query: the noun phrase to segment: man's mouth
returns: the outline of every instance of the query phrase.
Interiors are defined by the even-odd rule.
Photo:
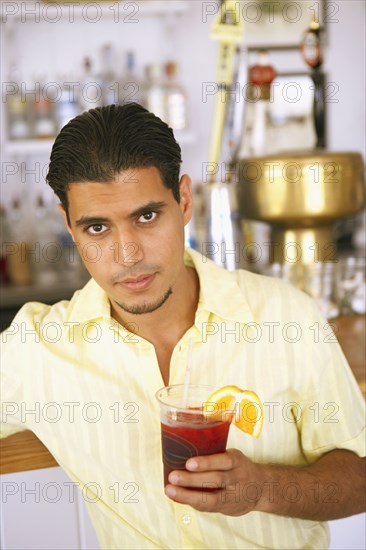
[[[155,273],[151,274],[143,274],[136,277],[132,277],[128,278],[122,280],[117,283],[118,284],[132,290],[142,290],[146,288],[151,284],[154,279],[156,274]]]

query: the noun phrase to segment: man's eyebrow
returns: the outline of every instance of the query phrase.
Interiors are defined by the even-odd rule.
[[[157,202],[153,201],[150,201],[150,202],[140,207],[128,215],[129,219],[130,218],[138,217],[147,213],[148,212],[160,210],[165,206],[166,206],[166,202],[162,201]]]
[[[95,225],[105,223],[110,221],[110,219],[105,217],[89,216],[82,216],[82,217],[77,220],[76,219],[75,225],[78,227],[82,226]]]

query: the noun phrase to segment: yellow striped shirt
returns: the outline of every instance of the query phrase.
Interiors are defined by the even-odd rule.
[[[20,311],[7,331],[2,334],[2,437],[23,429],[31,429],[47,447],[84,496],[102,548],[109,549],[320,549],[328,546],[327,523],[289,518],[255,511],[241,517],[204,513],[173,502],[164,495],[159,413],[154,394],[163,384],[153,345],[111,319],[109,301],[103,290],[92,280],[70,300],[51,306],[29,302]],[[261,276],[245,271],[227,272],[194,251],[186,250],[185,262],[197,270],[200,282],[200,296],[194,324],[175,346],[171,359],[170,384],[183,384],[189,344],[193,340],[193,362],[190,382],[220,386],[231,384],[256,391],[264,403],[265,417],[261,438],[256,440],[231,427],[227,446],[239,449],[256,462],[304,465],[312,462],[331,449],[343,448],[364,456],[364,401],[334,335],[310,298],[279,280]],[[254,498],[260,490],[275,491],[276,487],[249,485],[240,489],[239,497]],[[332,487],[324,489],[314,485],[314,500],[332,498]],[[301,498],[301,489],[290,484],[283,489],[285,498]]]

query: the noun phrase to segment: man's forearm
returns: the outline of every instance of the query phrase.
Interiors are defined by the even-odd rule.
[[[264,482],[261,497],[257,504],[256,510],[281,515],[321,521],[331,520],[356,514],[365,511],[366,500],[365,495],[365,459],[360,458],[354,453],[344,450],[335,450],[325,455],[312,465],[305,467],[294,467],[263,465],[262,471]]]
[[[253,462],[241,452],[235,449],[229,449],[224,453],[193,457],[186,462],[186,470],[173,471],[169,476],[169,482],[165,489],[167,496],[180,503],[189,505],[202,512],[216,512],[232,516],[239,516],[253,511],[266,512],[279,515],[319,521],[325,521],[362,513],[365,509],[365,459],[358,457],[355,453],[344,450],[334,450],[326,454],[313,464],[308,466],[286,466],[262,464]]]

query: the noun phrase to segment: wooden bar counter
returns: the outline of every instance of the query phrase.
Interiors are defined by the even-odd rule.
[[[0,441],[0,473],[11,473],[28,470],[51,467],[59,465],[45,447],[31,431],[25,431],[13,435]],[[365,398],[366,396],[366,316],[346,316],[339,317],[331,321],[336,335],[352,369],[358,383]]]

